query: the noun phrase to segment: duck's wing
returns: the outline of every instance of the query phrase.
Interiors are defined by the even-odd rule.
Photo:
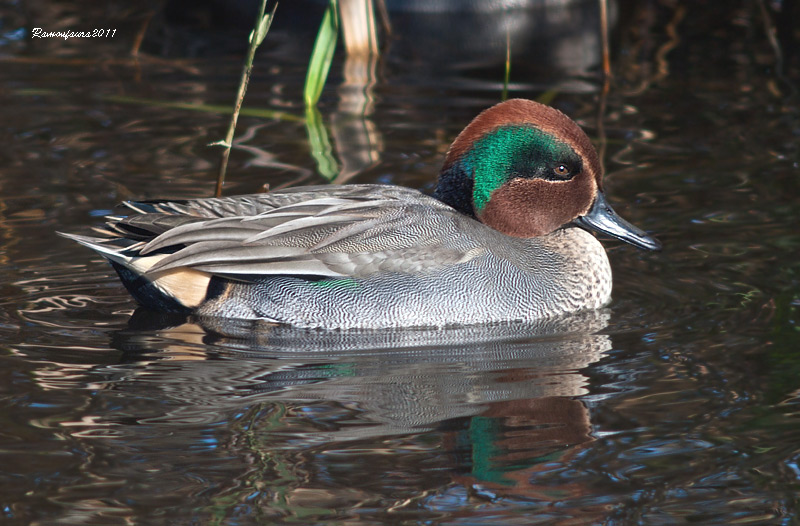
[[[284,189],[279,191],[230,197],[183,200],[162,200],[134,201],[122,203],[128,208],[140,214],[162,214],[170,216],[184,216],[202,218],[251,217],[282,207],[327,198],[336,198],[351,201],[362,201],[374,199],[377,195],[385,199],[405,200],[414,198],[420,192],[407,188],[389,185],[363,184],[351,185],[326,185],[308,186]]]
[[[108,216],[105,227],[94,229],[108,238],[121,238],[138,241],[148,241],[172,229],[185,224],[218,218],[246,218],[255,217],[285,206],[314,202],[305,208],[307,214],[313,212],[315,206],[320,209],[324,206],[337,203],[347,203],[374,199],[377,194],[386,199],[407,199],[418,192],[407,188],[384,185],[365,185],[324,186],[311,186],[286,189],[276,192],[217,198],[206,198],[187,200],[162,200],[132,201],[122,202],[122,206],[135,213]]]
[[[324,187],[324,191],[293,191],[223,200],[203,200],[178,203],[156,203],[151,210],[140,208],[142,214],[110,222],[109,232],[129,240],[128,253],[135,251],[137,257],[148,258],[155,262],[144,272],[150,276],[184,268],[244,280],[259,276],[286,275],[319,278],[365,277],[378,272],[423,272],[470,260],[485,251],[463,234],[464,228],[475,228],[474,221],[433,199],[408,188],[354,186]],[[259,213],[217,217],[229,211],[240,212],[248,210]]]

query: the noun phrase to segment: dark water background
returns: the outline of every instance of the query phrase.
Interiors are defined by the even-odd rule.
[[[606,241],[615,274],[614,301],[603,311],[531,326],[400,331],[375,334],[318,333],[160,317],[137,309],[107,264],[54,231],[85,231],[123,199],[210,196],[220,152],[206,146],[226,133],[226,114],[178,107],[174,103],[230,106],[238,81],[250,15],[233,12],[152,2],[11,2],[0,5],[0,524],[800,524],[800,257],[800,111],[798,107],[795,2],[612,2],[613,81],[600,128],[596,2],[509,16],[391,16],[395,32],[376,67],[374,86],[352,85],[340,47],[319,107],[332,150],[311,155],[301,92],[321,6],[284,2],[257,62],[245,107],[286,112],[290,117],[242,116],[225,195],[324,181],[323,172],[356,182],[389,182],[430,190],[449,142],[477,112],[501,99],[506,27],[512,35],[511,95],[546,100],[578,120],[603,150],[608,194],[622,216],[659,236],[666,249],[657,255]],[[117,28],[113,39],[30,39],[33,26],[47,30]],[[154,11],[138,60],[130,57],[136,33]]]

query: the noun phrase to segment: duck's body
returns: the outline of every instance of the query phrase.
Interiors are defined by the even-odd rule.
[[[172,202],[128,203],[137,215],[110,218],[105,238],[72,237],[110,260],[137,301],[155,309],[191,311],[201,315],[263,319],[305,327],[334,328],[370,328],[472,324],[534,319],[603,306],[611,297],[611,270],[602,244],[573,222],[609,233],[645,248],[656,248],[658,243],[614,215],[602,197],[596,154],[578,126],[560,113],[530,101],[509,101],[484,112],[460,135],[449,152],[435,198],[407,188],[377,185],[307,187],[241,197]],[[542,136],[549,137],[554,123],[537,122],[532,135],[525,124],[541,114],[558,124],[571,125],[563,137],[542,144]],[[526,213],[538,196],[544,215]],[[531,147],[546,157],[544,170]]]

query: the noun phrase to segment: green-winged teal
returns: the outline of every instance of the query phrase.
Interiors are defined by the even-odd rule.
[[[306,327],[333,328],[371,328],[485,323],[536,319],[605,305],[610,299],[613,278],[603,245],[584,229],[599,231],[644,249],[659,250],[659,242],[615,214],[603,196],[600,161],[590,141],[578,125],[559,111],[529,100],[513,99],[496,105],[479,114],[458,136],[448,151],[433,197],[408,188],[379,185],[315,186],[228,198],[126,203],[133,214],[109,218],[103,237],[67,236],[97,251],[111,262],[129,291],[142,304],[153,309],[192,312],[200,315],[260,319]]]

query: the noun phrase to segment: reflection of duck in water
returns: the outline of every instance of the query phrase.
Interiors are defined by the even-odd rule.
[[[611,270],[603,246],[583,228],[608,234],[642,248],[658,249],[658,242],[617,216],[604,199],[599,159],[585,132],[560,111],[531,101],[514,99],[485,110],[458,136],[448,152],[434,198],[407,188],[376,185],[354,185],[298,188],[271,193],[230,198],[128,204],[138,215],[110,218],[107,239],[68,235],[109,259],[132,294],[146,307],[174,311],[193,311],[198,315],[258,319],[307,327],[336,328],[377,328],[397,326],[436,326],[531,320],[603,306],[610,300]]]
[[[116,404],[118,399],[154,399],[153,414],[136,414],[149,425],[116,427],[125,436],[151,435],[153,426],[189,423],[190,428],[210,429],[225,446],[225,455],[251,459],[256,452],[267,452],[272,461],[285,463],[299,477],[286,488],[294,509],[320,506],[319,494],[336,501],[354,498],[414,509],[416,498],[436,499],[463,498],[464,488],[483,497],[524,495],[555,499],[579,490],[578,483],[567,477],[547,483],[551,493],[532,477],[539,470],[550,471],[592,443],[591,413],[581,398],[589,393],[587,374],[611,347],[610,337],[599,333],[607,326],[609,311],[601,309],[525,324],[372,331],[317,331],[213,317],[160,329],[146,317],[160,314],[139,310],[131,320],[131,329],[118,332],[112,344],[130,361],[89,375],[96,387],[99,373],[107,375],[105,383]],[[273,472],[265,469],[256,480],[274,484]],[[302,498],[314,494],[313,505]]]
[[[36,380],[84,397],[87,404],[71,422],[57,421],[64,433],[93,437],[80,443],[90,451],[116,459],[112,467],[92,465],[99,475],[128,465],[136,473],[125,479],[137,481],[152,477],[149,467],[170,481],[199,480],[191,487],[204,495],[252,494],[252,487],[281,488],[292,502],[288,509],[268,492],[246,501],[285,513],[301,513],[305,506],[319,508],[319,498],[303,501],[303,496],[327,494],[337,510],[354,495],[373,506],[414,508],[416,498],[447,500],[466,485],[485,496],[520,494],[533,484],[522,479],[528,469],[537,465],[550,469],[591,439],[590,412],[580,397],[590,392],[587,378],[610,345],[609,336],[597,333],[605,328],[609,311],[602,309],[526,324],[373,331],[317,331],[220,318],[206,318],[193,325],[180,315],[168,321],[185,324],[165,328],[140,317],[162,313],[136,311],[130,328],[116,333],[110,347],[123,351],[121,363],[96,363],[93,367],[42,369]],[[276,480],[276,470],[294,476]],[[573,484],[570,476],[556,484]],[[114,361],[116,352],[103,353]]]
[[[261,402],[307,405],[318,401],[356,408],[364,425],[353,425],[319,435],[334,441],[417,432],[433,428],[448,420],[504,410],[505,404],[525,404],[537,399],[571,397],[585,394],[585,378],[580,371],[599,359],[612,347],[608,335],[596,334],[607,326],[608,311],[600,309],[533,323],[427,329],[372,331],[312,331],[285,326],[260,327],[260,322],[210,317],[160,329],[154,338],[152,313],[138,311],[132,319],[132,329],[118,332],[112,345],[138,364],[114,382],[114,391],[140,392],[179,404],[177,411],[164,418],[205,418],[218,421],[220,411]],[[209,354],[221,359],[203,360]]]

